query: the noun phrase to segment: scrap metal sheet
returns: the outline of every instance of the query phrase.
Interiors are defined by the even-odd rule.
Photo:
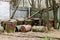
[[[10,18],[10,6],[9,2],[6,2],[0,1],[0,19],[3,20],[9,20]]]

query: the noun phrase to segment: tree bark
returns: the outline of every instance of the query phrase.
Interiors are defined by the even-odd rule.
[[[46,10],[47,8],[46,13],[47,13],[46,16],[46,21],[48,30],[50,30],[50,26],[49,19],[49,14],[48,7],[49,9],[48,0],[46,0]]]
[[[17,9],[18,9],[20,2],[21,1],[18,2],[17,0],[16,4],[17,2],[16,7],[16,8],[13,13],[11,17],[9,18],[12,19],[13,19],[14,16]]]
[[[60,0],[59,1],[59,12],[60,10]],[[58,29],[60,29],[60,20],[59,23]]]
[[[52,0],[49,0],[49,4],[51,8],[52,6]]]
[[[32,8],[35,8],[35,4],[34,0],[31,0],[32,4]]]
[[[54,28],[57,29],[57,13],[56,2],[55,0],[52,0],[53,6],[53,10],[54,22]]]

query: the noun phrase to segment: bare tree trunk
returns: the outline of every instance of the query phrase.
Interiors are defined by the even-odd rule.
[[[60,29],[60,23],[59,21],[58,29]]]
[[[32,8],[35,8],[35,4],[34,0],[31,0],[32,4]]]
[[[51,8],[52,6],[52,0],[49,0],[49,4]]]
[[[35,1],[33,0],[31,0],[31,4],[29,0],[28,0],[31,6],[30,13],[30,17],[32,15],[34,11],[32,11],[35,7]]]
[[[46,13],[46,17],[47,27],[49,31],[50,29],[49,18],[49,14],[48,7],[49,9],[48,0],[46,0],[46,8],[47,10],[46,11],[47,15]]]
[[[28,0],[28,1],[32,8],[35,8],[35,4],[36,5],[34,0],[30,0],[30,1]],[[31,3],[29,2],[31,1]]]
[[[59,1],[59,12],[60,10],[60,0]],[[58,29],[60,29],[60,20],[59,23]]]
[[[41,10],[41,0],[37,0],[38,2],[38,9]]]
[[[16,8],[12,14],[13,15],[9,18],[12,19],[13,19],[14,16],[17,9],[18,9],[20,2],[21,1],[18,2],[17,0],[16,4],[17,2],[16,7]]]
[[[52,0],[53,6],[53,10],[54,22],[54,28],[57,29],[57,13],[56,2],[55,0]]]

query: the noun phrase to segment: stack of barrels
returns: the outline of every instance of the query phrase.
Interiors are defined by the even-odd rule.
[[[17,21],[16,32],[20,32],[21,30],[22,25],[24,25],[24,18],[16,18]]]
[[[32,20],[31,19],[25,20],[23,18],[21,19],[17,19],[17,25],[21,25],[20,26],[16,26],[16,28],[17,30],[22,32],[26,32],[31,30],[31,26]]]
[[[1,23],[1,27],[2,25],[5,31],[6,29],[6,32],[10,33],[13,32],[17,32],[15,31],[19,32],[17,31],[21,32],[19,31],[24,32],[26,32],[31,30],[32,26],[39,26],[40,24],[40,19],[38,18],[34,18],[25,20],[24,18],[18,18],[16,19],[11,19],[7,21],[2,21]]]

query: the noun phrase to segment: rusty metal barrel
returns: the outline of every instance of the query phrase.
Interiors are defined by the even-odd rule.
[[[31,30],[31,25],[25,25],[21,26],[21,32],[27,32]]]
[[[16,28],[15,32],[21,32],[21,27],[24,25],[17,25]]]
[[[52,19],[49,20],[51,27],[54,27],[54,20]]]
[[[26,21],[25,19],[25,24],[28,25],[32,25],[32,20],[31,19],[27,19]]]
[[[17,20],[17,25],[23,25],[24,23],[24,18],[19,18],[15,19]]]
[[[33,25],[39,26],[40,24],[40,18],[32,18],[33,22]]]
[[[17,21],[13,19],[12,19],[8,21],[6,25],[6,30],[8,33],[15,32],[15,29]]]
[[[7,20],[2,20],[1,23],[1,25],[4,29],[5,30]]]

